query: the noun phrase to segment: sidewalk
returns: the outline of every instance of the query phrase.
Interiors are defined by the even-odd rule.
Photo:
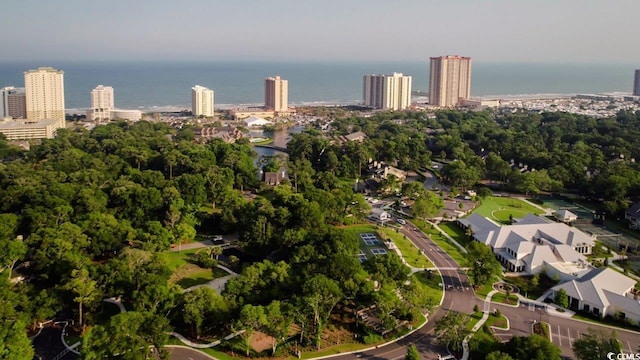
[[[494,294],[500,292],[497,290],[491,290],[487,295],[484,301],[483,312],[483,316],[473,327],[470,334],[464,339],[462,344],[463,348],[463,355],[461,360],[468,360],[470,355],[469,346],[468,342],[474,334],[476,332],[485,324],[490,315],[490,309],[491,299]]]
[[[466,248],[460,244],[449,235],[436,224],[432,222],[429,222],[429,224],[430,224],[436,229],[444,236],[456,246],[464,253],[467,254],[468,252]]]

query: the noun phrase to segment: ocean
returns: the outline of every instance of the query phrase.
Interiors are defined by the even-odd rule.
[[[41,66],[51,66],[65,71],[65,102],[68,113],[90,107],[90,91],[100,84],[114,87],[116,108],[139,109],[146,111],[191,109],[191,87],[198,84],[214,89],[216,108],[227,108],[237,106],[262,105],[265,77],[279,75],[289,81],[289,101],[292,105],[335,104],[356,104],[362,101],[363,74],[401,72],[412,77],[412,90],[427,91],[429,78],[429,61],[423,62],[268,62],[254,61],[228,62],[98,62],[53,61],[49,62],[0,62],[0,86],[24,86],[23,71]],[[609,92],[631,92],[633,84],[634,66],[630,64],[563,64],[491,63],[473,62],[472,67],[472,96],[485,97],[504,95],[596,93]]]

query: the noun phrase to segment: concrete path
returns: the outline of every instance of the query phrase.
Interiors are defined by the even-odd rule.
[[[463,353],[462,360],[468,360],[470,355],[469,346],[468,342],[475,332],[477,332],[484,324],[490,316],[490,309],[491,299],[494,294],[498,292],[498,290],[491,290],[487,295],[484,302],[483,315],[482,317],[473,327],[470,334],[463,340]]]
[[[221,340],[216,340],[212,342],[203,344],[195,343],[187,339],[182,335],[178,333],[174,332],[169,332],[168,334],[177,338],[182,342],[190,347],[202,349],[205,348],[210,348],[219,345],[221,342]],[[229,340],[245,332],[245,330],[241,330],[224,337],[224,340]]]
[[[103,302],[111,303],[117,305],[120,310],[121,313],[126,312],[126,310],[120,299],[121,298],[117,298],[111,297],[112,298],[107,298],[103,299]]]

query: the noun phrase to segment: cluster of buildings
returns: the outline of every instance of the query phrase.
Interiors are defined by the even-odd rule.
[[[142,118],[142,112],[139,110],[115,109],[114,91],[113,87],[109,86],[99,85],[91,91],[91,106],[87,113],[87,119],[93,121],[99,122],[120,119],[122,120],[137,121]]]
[[[283,79],[279,76],[269,77],[265,78],[264,91],[264,107],[235,108],[231,110],[231,115],[237,120],[251,117],[259,119],[262,118],[272,118],[276,116],[289,116],[295,112],[295,109],[289,107],[288,100],[288,80]]]
[[[429,105],[439,107],[451,107],[463,105],[477,105],[475,104],[465,104],[464,101],[469,101],[471,89],[471,58],[455,55],[430,57]],[[411,84],[411,76],[407,76],[400,73],[395,73],[388,75],[379,75],[373,74],[364,76],[363,97],[365,106],[385,110],[401,110],[410,108],[412,91]]]
[[[544,297],[554,298],[562,290],[567,294],[570,308],[588,312],[600,317],[609,316],[636,321],[640,321],[640,303],[638,299],[638,293],[633,290],[637,281],[607,267],[595,268],[590,264],[586,256],[590,255],[595,244],[595,237],[563,222],[576,220],[577,216],[566,210],[556,213],[557,222],[530,214],[511,225],[500,225],[489,219],[477,214],[458,220],[459,224],[470,233],[474,240],[489,246],[506,270],[516,274],[529,275],[543,273],[552,278],[560,280],[559,284],[551,288]]]
[[[64,85],[63,72],[49,67],[41,67],[37,69],[24,72],[24,88],[7,87],[0,90],[2,99],[0,125],[0,131],[8,140],[15,140],[39,138],[53,138],[57,129],[65,127]]]

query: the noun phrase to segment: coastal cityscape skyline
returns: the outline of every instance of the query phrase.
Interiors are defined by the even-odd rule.
[[[265,62],[240,62],[196,63],[162,62],[155,63],[137,62],[50,62],[54,67],[65,71],[65,94],[66,108],[71,111],[90,109],[90,92],[99,84],[107,84],[116,88],[119,107],[140,109],[144,111],[171,110],[185,109],[191,106],[190,89],[197,83],[216,91],[216,102],[222,109],[238,105],[257,106],[263,104],[264,86],[260,79],[277,73],[290,80],[289,102],[293,105],[340,105],[363,103],[362,76],[366,74],[402,72],[413,77],[412,89],[426,94],[429,86],[429,64],[426,60],[419,62],[370,62],[343,64],[315,62],[281,63]],[[635,66],[612,64],[586,65],[483,63],[474,61],[471,97],[507,97],[546,94],[566,95],[584,93],[590,94],[619,92],[633,93]],[[22,85],[26,69],[39,67],[5,62],[0,64],[0,87],[14,86],[19,89]]]

